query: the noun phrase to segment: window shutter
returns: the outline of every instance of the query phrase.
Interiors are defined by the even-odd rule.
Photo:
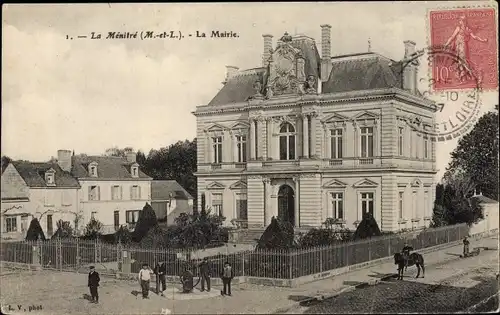
[[[133,197],[133,187],[135,186],[130,186],[130,198],[132,201]]]
[[[124,199],[123,198],[123,188],[124,187],[120,186],[120,200]]]
[[[100,200],[100,186],[97,186],[97,200]]]
[[[91,200],[91,193],[92,189],[91,191],[91,186],[89,186],[88,189],[88,200]]]
[[[138,185],[137,188],[137,195],[138,193],[137,198],[137,199],[141,199],[141,186]]]

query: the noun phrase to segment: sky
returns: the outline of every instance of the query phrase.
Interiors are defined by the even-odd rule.
[[[371,40],[371,50],[396,60],[402,59],[404,52],[403,40],[415,40],[418,49],[428,45],[426,14],[429,9],[447,5],[439,2],[309,3],[297,3],[179,4],[89,4],[3,5],[2,36],[2,154],[17,159],[43,161],[57,155],[57,149],[72,149],[77,153],[100,154],[110,147],[130,147],[147,152],[186,139],[195,138],[196,122],[192,113],[197,106],[207,104],[221,88],[225,75],[225,65],[232,65],[244,69],[260,66],[263,47],[262,34],[272,34],[274,42],[285,32],[305,34],[315,39],[320,50],[321,24],[330,24],[332,28],[332,56],[366,51]],[[187,32],[236,31],[240,37],[228,39],[159,39],[148,41],[120,39],[110,40],[66,39],[95,32],[105,34],[112,31],[171,31]],[[437,166],[443,171],[457,140],[438,144]],[[482,112],[493,109],[498,97],[498,91],[484,92]]]

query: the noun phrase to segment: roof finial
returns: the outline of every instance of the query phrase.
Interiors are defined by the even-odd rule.
[[[368,41],[368,52],[371,52],[371,39],[369,36]]]

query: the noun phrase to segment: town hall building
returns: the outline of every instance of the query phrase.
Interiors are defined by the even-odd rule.
[[[207,105],[198,106],[194,114],[197,119],[198,201],[198,211],[202,205],[214,212],[225,216],[227,224],[238,223],[249,228],[263,228],[269,224],[273,216],[290,222],[297,228],[321,227],[326,220],[354,230],[365,212],[371,213],[383,231],[392,231],[429,226],[435,192],[435,143],[410,127],[406,120],[419,117],[421,124],[432,126],[435,119],[433,102],[424,98],[417,88],[418,61],[408,62],[415,52],[415,42],[405,40],[403,61],[395,61],[374,52],[368,52],[331,57],[331,25],[321,25],[321,56],[313,38],[303,35],[283,35],[273,48],[272,35],[263,35],[264,47],[261,67],[245,70],[227,65],[227,76],[222,88]]]

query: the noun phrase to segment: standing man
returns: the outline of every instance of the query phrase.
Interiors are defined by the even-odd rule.
[[[229,262],[226,262],[224,266],[223,272],[222,275],[223,286],[223,290],[220,294],[225,295],[231,296],[231,282],[234,276],[234,273],[231,266]]]
[[[202,262],[199,266],[201,275],[201,292],[205,291],[205,281],[207,285],[207,292],[210,292],[211,288],[210,278],[212,273],[211,272],[210,264],[208,260],[208,257],[204,257],[203,261]]]
[[[94,266],[90,266],[90,271],[88,277],[88,286],[90,290],[91,298],[92,298],[91,303],[95,303],[97,304],[99,299],[98,292],[98,288],[100,280],[99,274],[95,271],[95,267]]]
[[[163,292],[166,290],[166,267],[165,262],[160,262],[155,265],[156,282],[156,293],[159,294],[161,293],[161,296],[164,296]],[[160,282],[162,287],[160,291],[160,289]]]
[[[139,273],[138,277],[142,292],[142,298],[145,299],[149,299],[148,295],[149,293],[151,275],[153,272],[149,267],[147,263],[143,263],[142,268],[139,272]]]
[[[463,240],[463,256],[464,258],[468,256],[469,252],[469,245],[470,243],[466,235]]]

